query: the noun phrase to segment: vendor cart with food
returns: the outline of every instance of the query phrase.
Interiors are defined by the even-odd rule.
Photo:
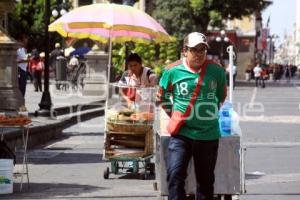
[[[154,174],[155,165],[150,161],[153,156],[153,129],[155,105],[155,99],[156,89],[153,87],[137,87],[124,85],[116,83],[109,84],[109,97],[106,103],[105,116],[105,131],[104,158],[110,161],[111,167],[104,170],[103,175],[105,179],[109,179],[109,174],[124,174],[129,172],[137,174],[142,171],[142,178],[147,178],[149,174]],[[129,94],[133,96],[131,103],[128,102],[124,96]]]

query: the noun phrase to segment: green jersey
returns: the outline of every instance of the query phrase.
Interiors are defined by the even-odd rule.
[[[226,97],[226,93],[227,89],[226,86],[225,73],[223,68],[217,64],[205,60],[206,69],[200,92],[199,92],[193,107],[189,116],[185,121],[184,125],[180,129],[178,134],[197,140],[214,140],[220,138],[220,133],[218,121],[218,112],[220,103],[223,102]],[[200,77],[199,73],[194,71],[185,64],[185,60],[179,61],[169,67],[166,67],[160,81],[160,88],[159,97],[163,107],[168,111],[179,111],[184,114],[186,110]]]

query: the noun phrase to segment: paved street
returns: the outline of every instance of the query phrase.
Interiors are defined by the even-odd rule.
[[[298,154],[300,150],[300,137],[299,132],[300,112],[299,108],[300,98],[300,90],[295,87],[268,87],[264,89],[249,87],[237,87],[234,93],[235,106],[241,118],[241,125],[243,132],[243,143],[247,148],[245,160],[246,172],[246,184],[247,194],[241,196],[241,200],[300,200],[300,158]],[[104,124],[102,116],[81,124],[76,125],[64,130],[63,137],[44,146],[33,149],[29,154],[30,166],[29,166],[31,182],[29,191],[18,192],[19,185],[15,183],[15,192],[11,195],[2,196],[6,199],[100,199],[157,199],[158,192],[153,189],[154,180],[141,180],[137,177],[119,176],[112,175],[109,180],[103,179],[103,170],[109,165],[102,158]]]
[[[300,152],[300,137],[299,132],[300,112],[299,108],[300,102],[300,91],[298,87],[288,88],[278,88],[273,88],[258,89],[250,88],[238,88],[234,93],[236,104],[252,104],[253,109],[257,109],[257,113],[249,113],[249,116],[240,114],[241,118],[241,125],[243,132],[243,144],[247,146],[245,162],[246,170],[246,182],[247,194],[242,196],[242,200],[296,200],[300,199],[300,194],[299,190],[300,186],[300,158],[297,152]],[[253,176],[253,172],[259,174],[263,176]],[[261,107],[263,112],[258,112]]]
[[[152,187],[154,180],[141,180],[137,177],[131,177],[131,179],[123,179],[119,176],[111,175],[109,180],[103,180],[103,171],[109,165],[102,160],[103,138],[103,117],[99,117],[82,124],[79,124],[65,130],[63,136],[60,140],[54,141],[42,148],[36,148],[29,153],[30,164],[29,168],[31,177],[30,191],[26,192],[17,192],[18,184],[15,184],[16,193],[6,198],[13,199],[87,199],[102,198],[110,199],[114,198],[121,199],[143,199],[148,198],[152,199],[157,196]]]

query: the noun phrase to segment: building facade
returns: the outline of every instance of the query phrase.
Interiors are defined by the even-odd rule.
[[[239,79],[243,79],[245,71],[248,67],[253,65],[255,57],[256,35],[256,30],[261,28],[261,24],[256,24],[261,22],[257,19],[255,14],[243,17],[242,19],[227,20],[226,25],[225,33],[229,40],[229,42],[225,44],[225,48],[229,45],[233,45],[236,53],[237,77]],[[212,50],[212,53],[217,52],[221,45],[215,45],[216,36],[220,35],[220,30],[208,30],[209,39],[211,48],[217,48]],[[228,54],[224,48],[224,59],[228,59]]]

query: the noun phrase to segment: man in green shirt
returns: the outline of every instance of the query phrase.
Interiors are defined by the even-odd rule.
[[[226,81],[224,69],[218,64],[208,61],[206,56],[208,45],[205,35],[197,32],[193,32],[186,36],[184,40],[183,55],[182,59],[166,67],[160,81],[160,89],[158,95],[158,99],[165,110],[171,118],[168,127],[171,136],[168,148],[167,177],[169,193],[169,199],[174,200],[187,198],[184,188],[185,180],[187,176],[187,167],[192,156],[193,158],[197,185],[196,190],[196,200],[213,200],[214,172],[217,156],[220,133],[218,122],[218,111],[220,106],[226,98]]]

